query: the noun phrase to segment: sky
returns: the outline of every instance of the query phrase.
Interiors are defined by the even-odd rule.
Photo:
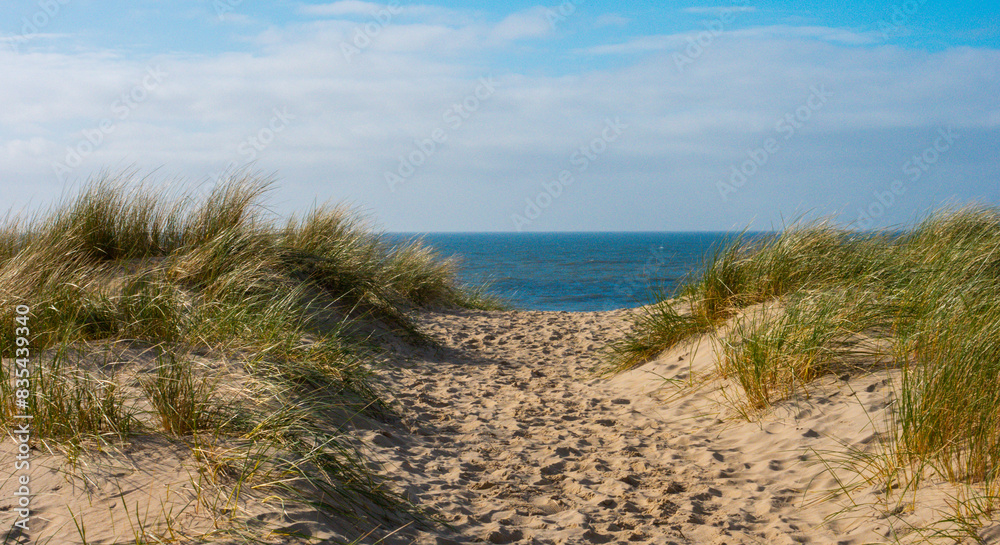
[[[595,0],[477,2],[177,0],[173,1],[7,0],[0,7],[0,203],[14,211],[44,208],[104,172],[138,171],[160,182],[205,192],[231,172],[256,172],[276,178],[267,206],[281,216],[328,202],[347,202],[388,231],[675,231],[779,228],[801,218],[830,217],[846,227],[863,229],[907,225],[937,208],[973,203],[1000,204],[1000,2],[923,0],[720,2],[685,0],[612,2]]]

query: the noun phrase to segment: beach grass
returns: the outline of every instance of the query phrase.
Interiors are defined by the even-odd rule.
[[[835,373],[855,373],[885,362],[887,348],[880,338],[891,325],[886,319],[885,311],[871,292],[852,289],[831,289],[817,291],[797,291],[787,295],[779,305],[761,305],[743,314],[720,341],[721,348],[718,368],[724,377],[733,377],[740,385],[750,409],[761,409],[804,389],[807,384],[822,376]]]
[[[674,300],[660,295],[657,302],[641,308],[634,321],[633,327],[622,340],[610,347],[613,356],[610,364],[604,370],[605,374],[622,372],[647,362],[665,350],[685,340],[711,330],[714,323],[701,314],[696,314],[689,309],[682,313]]]
[[[184,437],[200,430],[213,428],[213,421],[218,419],[217,410],[213,410],[213,393],[218,387],[211,379],[198,375],[191,361],[179,358],[172,354],[168,354],[157,359],[153,376],[143,378],[140,383],[144,394],[154,408],[164,432]]]
[[[132,171],[100,175],[51,208],[27,216],[9,214],[0,228],[0,322],[0,352],[13,355],[19,335],[29,338],[32,363],[30,411],[38,440],[54,445],[83,445],[125,442],[146,434],[160,434],[188,444],[214,483],[225,475],[230,497],[242,490],[268,491],[341,517],[368,522],[416,516],[416,512],[377,479],[342,430],[355,415],[378,417],[388,411],[368,368],[374,356],[363,332],[383,328],[417,341],[426,340],[410,315],[421,307],[489,307],[497,302],[456,282],[456,265],[419,241],[392,244],[359,215],[342,206],[322,206],[283,221],[267,210],[266,198],[275,184],[270,177],[239,171],[202,194],[172,190]],[[92,355],[134,345],[155,356],[155,363],[134,362],[132,376],[117,370],[122,365],[94,364]],[[0,426],[14,426],[14,367],[3,369]],[[224,362],[243,373],[234,392],[224,392],[221,372],[195,363],[206,359]],[[16,333],[17,305],[28,305],[28,334]]]
[[[141,425],[137,417],[137,410],[115,377],[106,377],[79,364],[79,355],[64,346],[32,369],[28,414],[32,417],[31,424],[34,432],[40,436],[65,441],[75,446],[90,439],[105,440],[123,440],[131,436]],[[7,417],[10,418],[17,409],[9,406]]]
[[[610,365],[621,370],[639,365],[681,341],[724,327],[717,364],[720,374],[738,383],[748,415],[805,389],[812,380],[831,373],[855,373],[888,366],[901,369],[893,455],[897,461],[929,469],[948,479],[968,483],[995,483],[1000,460],[1000,210],[982,205],[937,211],[910,228],[861,233],[837,229],[827,221],[796,225],[779,233],[738,237],[713,251],[700,272],[688,279],[671,299],[663,298],[637,317],[631,333],[613,349]]]

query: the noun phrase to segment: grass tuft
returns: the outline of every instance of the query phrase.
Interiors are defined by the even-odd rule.
[[[392,244],[356,213],[340,206],[321,206],[285,222],[268,211],[265,199],[274,187],[274,179],[240,170],[199,196],[158,186],[133,171],[101,175],[49,210],[30,216],[8,214],[0,226],[0,322],[0,351],[11,355],[16,345],[14,322],[16,305],[28,305],[33,373],[30,411],[34,417],[33,438],[74,444],[75,453],[92,438],[116,437],[120,442],[149,432],[193,440],[192,451],[213,486],[227,487],[225,509],[242,501],[243,491],[268,491],[287,501],[310,505],[368,528],[372,520],[388,526],[418,519],[416,511],[386,489],[342,430],[359,414],[378,418],[388,410],[370,376],[371,345],[364,335],[387,324],[412,340],[426,338],[411,318],[412,310],[433,306],[486,307],[495,301],[456,281],[456,265],[421,242]],[[128,367],[127,361],[95,366],[89,359],[69,356],[115,346],[146,346],[160,354],[152,373],[140,374],[137,384],[122,385],[120,370],[108,378],[99,369]],[[196,369],[193,354],[222,361],[243,363],[236,375],[237,389]],[[0,371],[0,427],[15,426],[14,367]],[[149,403],[150,415],[134,408]]]
[[[662,352],[690,338],[711,330],[713,324],[704,315],[691,312],[681,314],[677,309],[677,302],[660,296],[656,302],[640,309],[638,315],[633,321],[633,327],[624,338],[611,346],[612,356],[611,361],[606,370],[607,373],[617,373],[636,367],[652,359]]]
[[[30,383],[27,414],[32,417],[31,422],[33,433],[40,439],[61,440],[77,446],[89,439],[103,440],[113,438],[122,441],[129,437],[139,425],[136,409],[114,377],[106,378],[86,369],[69,347],[60,347],[49,359],[33,364],[29,369]],[[12,408],[8,408],[7,416],[12,417]]]
[[[826,374],[866,370],[888,364],[902,369],[895,414],[892,470],[886,474],[901,475],[898,465],[912,465],[911,478],[916,479],[928,469],[956,483],[995,483],[1000,458],[1000,209],[982,206],[937,211],[910,229],[864,233],[840,231],[827,222],[797,225],[775,234],[739,237],[711,253],[702,271],[679,288],[677,300],[662,299],[638,319],[632,332],[616,348],[611,362],[621,370],[643,363],[686,338],[727,324],[718,362],[719,372],[740,384],[746,407],[757,410],[803,390],[810,381]],[[998,506],[994,493],[961,503],[987,513]],[[963,520],[977,517],[959,513]]]
[[[212,398],[217,386],[205,377],[196,373],[193,362],[168,353],[157,358],[154,376],[141,379],[141,387],[158,415],[163,430],[168,433],[179,436],[189,435],[198,431],[211,428],[218,419],[218,412],[213,406]]]

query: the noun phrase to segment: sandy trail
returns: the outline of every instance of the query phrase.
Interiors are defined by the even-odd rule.
[[[843,443],[865,446],[876,437],[871,424],[884,418],[889,382],[885,376],[869,375],[844,381],[833,378],[818,386],[825,394],[787,403],[759,424],[733,418],[715,399],[719,392],[699,390],[678,395],[676,387],[663,388],[663,378],[685,379],[688,372],[711,367],[712,350],[681,347],[650,364],[610,380],[595,377],[590,370],[600,362],[600,350],[627,328],[627,311],[585,313],[464,311],[425,314],[421,323],[444,347],[433,351],[397,354],[392,364],[380,370],[406,415],[399,431],[362,431],[390,478],[416,503],[439,511],[453,530],[404,530],[397,542],[427,544],[470,543],[728,543],[858,543],[887,540],[886,535],[907,536],[907,525],[930,515],[918,509],[884,521],[870,515],[877,512],[863,507],[861,518],[848,516],[829,523],[824,520],[845,504],[842,500],[814,501],[837,485],[813,454],[843,451]]]
[[[597,378],[590,371],[601,362],[603,347],[622,336],[629,324],[629,311],[583,313],[450,311],[421,313],[420,324],[440,345],[415,349],[397,338],[384,338],[393,348],[376,369],[403,418],[387,421],[358,418],[352,431],[389,483],[419,506],[436,512],[449,526],[403,528],[382,543],[389,545],[445,545],[459,543],[576,544],[816,544],[911,543],[922,536],[912,529],[949,516],[948,500],[957,490],[928,478],[916,497],[856,479],[856,473],[835,468],[848,448],[878,454],[880,434],[892,412],[894,371],[824,377],[810,385],[808,395],[795,395],[750,423],[725,403],[725,395],[739,397],[731,382],[716,375],[713,339],[677,346],[646,365],[610,378]],[[90,455],[70,465],[63,455],[34,452],[31,481],[37,515],[32,531],[39,542],[80,543],[76,521],[86,522],[88,543],[131,543],[137,525],[158,535],[199,535],[227,525],[228,515],[203,502],[230,496],[228,487],[206,488],[189,446],[173,440],[159,439],[130,445],[122,455]],[[267,543],[350,542],[360,537],[359,529],[320,516],[307,504],[289,506],[248,496],[241,504],[251,536],[268,530]],[[11,518],[15,480],[9,475],[0,480],[0,515]],[[1000,522],[979,530],[979,543],[1000,543]],[[0,443],[0,459],[14,460],[14,441]],[[852,489],[848,500],[826,464]],[[358,542],[369,543],[392,528],[383,528]],[[379,524],[368,520],[361,533]],[[221,543],[244,543],[237,537]]]

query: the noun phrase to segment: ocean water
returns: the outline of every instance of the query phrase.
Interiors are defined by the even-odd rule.
[[[489,291],[506,299],[516,308],[536,310],[589,311],[636,307],[654,301],[656,291],[671,294],[683,277],[700,269],[707,253],[715,246],[734,237],[735,233],[642,233],[396,233],[388,236],[403,239],[420,237],[444,255],[459,258],[461,265],[460,278],[465,283],[477,285],[487,283]]]

